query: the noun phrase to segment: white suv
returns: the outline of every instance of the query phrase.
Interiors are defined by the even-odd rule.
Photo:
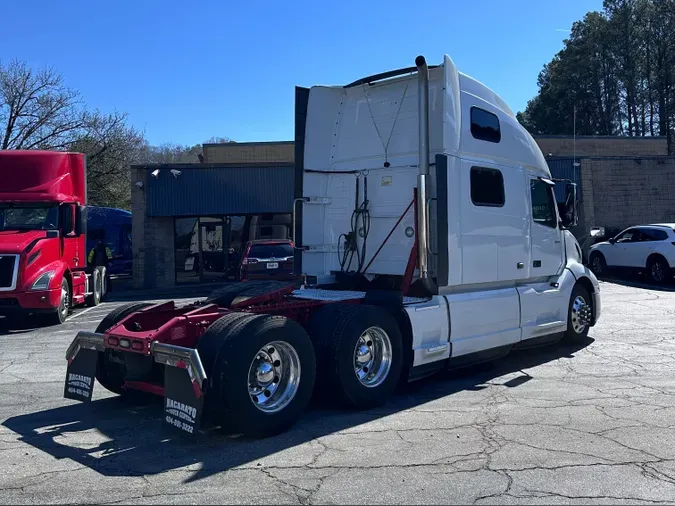
[[[672,279],[673,272],[670,268],[675,266],[675,224],[654,224],[630,227],[607,241],[596,244],[590,247],[588,256],[591,269],[599,276],[605,274],[609,268],[617,268],[635,270],[645,270],[652,282],[663,283]]]

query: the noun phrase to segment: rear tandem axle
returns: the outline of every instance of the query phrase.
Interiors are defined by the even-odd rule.
[[[173,302],[154,305],[134,303],[120,307],[108,315],[94,332],[79,332],[67,351],[68,371],[64,394],[66,398],[87,402],[91,400],[95,379],[110,391],[126,396],[147,392],[164,397],[165,425],[184,433],[196,434],[204,412],[226,429],[253,436],[266,436],[279,433],[290,427],[308,404],[316,383],[332,391],[333,396],[353,406],[370,407],[384,403],[393,392],[404,367],[403,336],[397,321],[405,317],[401,296],[399,308],[387,310],[363,302],[364,293],[297,289],[293,284],[249,281],[232,285],[215,292],[203,302],[177,308]]]

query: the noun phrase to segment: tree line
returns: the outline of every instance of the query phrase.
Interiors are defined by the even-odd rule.
[[[32,69],[25,62],[14,60],[6,64],[0,61],[0,149],[27,149],[66,150],[86,153],[87,157],[88,202],[93,205],[130,209],[131,201],[129,165],[141,163],[165,163],[198,162],[202,149],[202,145],[187,146],[168,142],[158,146],[150,145],[141,131],[128,123],[128,114],[121,112],[104,113],[87,107],[78,91],[65,86],[63,76],[51,68]],[[234,142],[225,137],[213,137],[204,143],[217,143]]]
[[[602,12],[588,12],[583,19],[573,24],[569,38],[564,41],[564,46],[543,69],[538,76],[538,94],[529,101],[525,110],[517,114],[517,118],[532,134],[571,135],[575,128],[578,135],[667,136],[669,153],[674,153],[675,104],[675,0],[604,0]]]

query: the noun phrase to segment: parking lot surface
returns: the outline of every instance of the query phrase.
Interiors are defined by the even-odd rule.
[[[574,347],[559,345],[514,353],[497,362],[406,386],[389,404],[376,410],[352,412],[319,405],[312,408],[290,432],[266,440],[247,440],[211,432],[194,442],[175,438],[161,426],[161,404],[129,406],[97,385],[90,406],[62,399],[66,348],[78,330],[91,330],[118,302],[78,312],[64,326],[35,330],[25,329],[0,335],[0,502],[5,503],[153,503],[358,504],[427,503],[500,504],[646,504],[675,502],[675,292],[602,283],[603,316],[586,343]]]

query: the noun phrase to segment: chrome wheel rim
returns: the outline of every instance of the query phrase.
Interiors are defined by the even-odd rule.
[[[663,281],[665,277],[665,273],[663,267],[660,262],[657,261],[652,264],[651,271],[652,277],[655,281],[659,282]]]
[[[591,308],[580,294],[574,300],[571,311],[571,319],[573,330],[578,334],[582,334],[591,321]]]
[[[301,371],[300,357],[294,347],[285,341],[275,341],[267,344],[257,352],[249,368],[248,379],[248,390],[252,403],[260,410],[267,413],[277,412],[285,408],[295,396],[299,387]]]
[[[596,255],[593,259],[592,263],[592,267],[595,272],[598,273],[602,272],[603,268],[601,259],[597,256]]]
[[[354,371],[360,383],[365,387],[372,388],[379,386],[385,381],[391,368],[392,358],[392,347],[390,339],[388,335],[382,328],[374,326],[369,328],[363,332],[357,341],[354,351]]]
[[[69,294],[67,286],[62,286],[61,295],[61,308],[60,310],[63,317],[66,317],[68,313],[69,303]]]
[[[101,287],[100,296],[102,300],[105,295],[106,295],[107,291],[107,279],[106,275],[107,271],[106,269],[103,269],[100,276],[101,283]]]

